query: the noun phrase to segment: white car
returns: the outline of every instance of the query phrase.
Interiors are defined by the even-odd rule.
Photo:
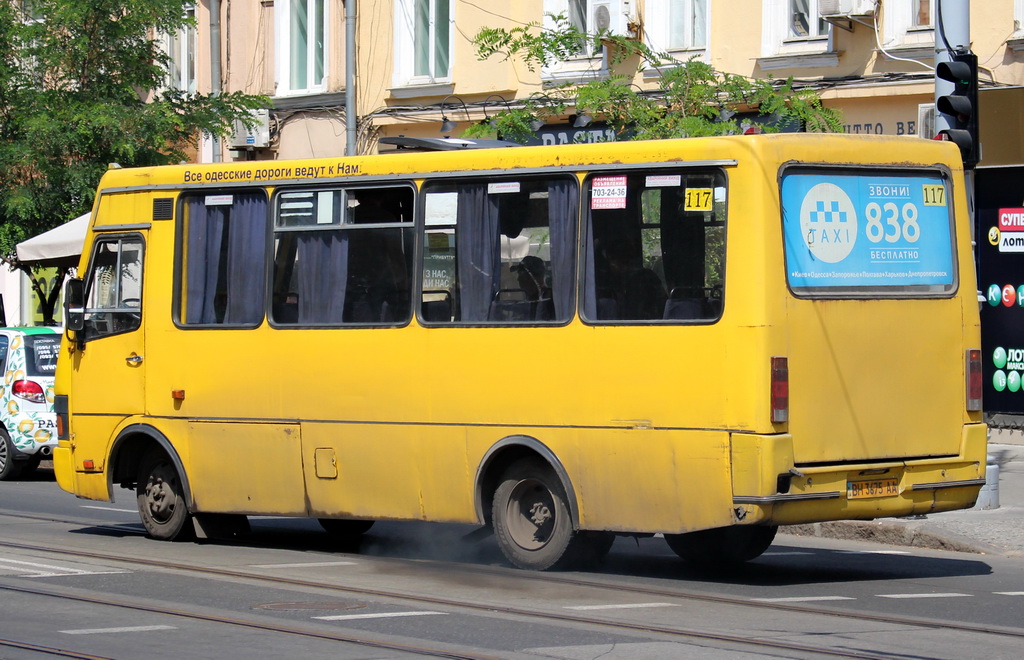
[[[0,480],[10,480],[35,469],[43,458],[50,456],[57,443],[56,416],[54,410],[54,378],[62,334],[61,328],[0,328],[0,372],[3,376],[0,389]]]

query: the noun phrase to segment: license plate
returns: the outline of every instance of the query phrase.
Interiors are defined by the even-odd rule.
[[[847,482],[847,499],[861,499],[899,495],[898,483],[898,479],[894,478],[881,479],[854,481]]]

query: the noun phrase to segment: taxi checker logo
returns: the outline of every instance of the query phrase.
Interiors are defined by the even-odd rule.
[[[810,189],[804,198],[800,212],[800,223],[805,243],[815,258],[827,263],[838,263],[849,255],[853,248],[857,237],[858,221],[854,206],[849,196],[839,187],[831,183],[819,183]]]
[[[1024,208],[1003,208],[998,210],[998,227],[990,227],[988,234],[989,242],[993,245],[998,245],[999,252],[1024,252]]]
[[[992,358],[996,370],[993,375],[993,386],[996,391],[1001,392],[1005,390],[1012,392],[1019,392],[1022,387],[1022,378],[1021,374],[1024,370],[1024,349],[998,347],[993,351]]]

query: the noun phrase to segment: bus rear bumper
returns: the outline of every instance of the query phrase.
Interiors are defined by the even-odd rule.
[[[983,424],[968,424],[963,427],[960,454],[951,456],[855,464],[794,466],[791,436],[784,434],[767,436],[733,435],[733,503],[737,523],[787,525],[837,520],[868,519],[914,515],[968,508],[973,506],[985,481],[987,446],[987,427]]]

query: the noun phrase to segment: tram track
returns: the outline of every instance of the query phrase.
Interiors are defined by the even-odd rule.
[[[856,658],[886,656],[877,652],[812,647],[791,643],[689,629],[681,627],[619,621],[587,616],[506,606],[398,591],[328,583],[242,570],[185,564],[169,561],[21,543],[0,541],[0,546],[34,553],[45,552],[151,568],[316,590],[322,592],[404,601],[437,607],[447,607],[464,612],[521,617],[532,620],[601,627],[625,632],[663,635],[672,638],[740,645],[747,648],[754,646],[760,649]],[[926,629],[942,629],[973,634],[1024,638],[1024,629],[1011,628],[875,614],[797,604],[759,602],[748,599],[647,586],[638,586],[550,573],[516,572],[516,579],[558,584],[681,601],[692,601],[857,620]],[[476,565],[460,565],[460,569],[481,577],[509,577],[509,570]],[[405,563],[397,559],[373,558],[377,561]],[[181,612],[165,612],[181,617]],[[339,641],[354,641],[344,636]],[[443,657],[463,657],[455,654]]]
[[[1009,628],[1001,626],[978,625],[953,621],[933,621],[921,618],[832,609],[804,604],[759,601],[744,598],[628,584],[613,583],[555,573],[535,573],[527,571],[516,571],[516,578],[548,584],[556,583],[572,586],[611,590],[645,596],[704,602],[733,606],[844,618],[877,623],[890,623],[921,628],[954,630],[961,632],[1005,636],[1024,639],[1024,628]],[[284,585],[311,588],[324,588],[344,593],[381,598],[400,598],[430,605],[461,607],[474,607],[462,602],[443,598],[341,585],[333,585],[294,578],[252,573],[230,569],[197,566],[99,553],[91,553],[54,547],[23,545],[0,541],[0,547],[13,547],[31,551],[47,551],[106,561],[121,561],[153,567],[204,573],[224,577],[255,579]],[[510,570],[470,564],[460,564],[460,569],[473,573],[478,576],[508,577]],[[41,516],[4,513],[5,515],[51,522],[78,524],[83,522]],[[100,525],[91,525],[98,529],[115,529],[120,532],[125,531],[123,526]],[[375,561],[406,563],[399,559],[374,557]],[[527,616],[536,616],[535,612],[507,610],[509,614],[520,613]],[[478,606],[495,611],[506,611],[489,604]]]

